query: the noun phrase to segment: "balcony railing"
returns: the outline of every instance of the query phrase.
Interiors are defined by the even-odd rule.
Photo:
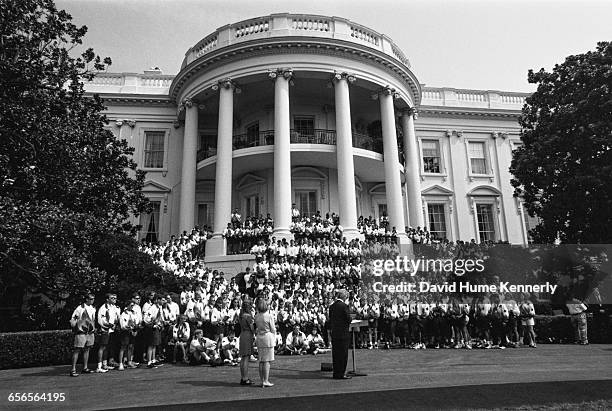
[[[274,144],[274,130],[264,130],[266,131],[261,131],[257,134],[238,134],[233,136],[233,150],[255,147],[259,146],[272,145]]]
[[[291,128],[290,133],[290,144],[311,144],[336,145],[336,130],[315,129],[310,132],[301,132]],[[255,134],[237,134],[233,136],[233,150],[263,146],[274,145],[274,130],[265,130]],[[367,150],[383,154],[383,148],[382,137],[353,132],[352,134],[353,140],[353,147]],[[217,153],[216,147],[208,147],[197,151],[197,159],[198,162],[216,155]]]
[[[315,144],[336,145],[336,130],[315,129],[310,132],[297,131],[291,128],[290,133],[290,142],[294,144]]]
[[[201,149],[197,151],[197,161],[199,162],[208,158],[211,157],[215,156],[217,154],[217,150],[216,147],[210,147],[212,148]]]

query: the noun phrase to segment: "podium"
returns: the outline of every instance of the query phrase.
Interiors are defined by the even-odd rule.
[[[356,348],[355,333],[359,331],[361,327],[368,327],[368,320],[353,320],[349,326],[349,330],[352,334],[352,360],[353,370],[346,373],[354,377],[363,376],[367,376],[367,374],[357,372],[356,367],[355,350]]]

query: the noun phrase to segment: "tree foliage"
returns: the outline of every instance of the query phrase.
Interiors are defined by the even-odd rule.
[[[101,98],[85,96],[83,83],[111,63],[109,58],[102,59],[90,49],[76,55],[88,28],[73,25],[70,14],[56,8],[52,0],[0,0],[0,142],[0,275],[0,286],[29,285],[54,293],[67,290],[73,298],[86,289],[100,291],[107,287],[107,273],[94,258],[101,237],[123,233],[134,234],[136,228],[128,221],[129,215],[147,211],[148,203],[140,191],[144,181],[144,173],[137,171],[132,155],[133,151],[124,140],[119,140],[105,127],[107,120],[103,113],[104,107]]]
[[[537,91],[528,97],[520,118],[523,145],[515,151],[510,171],[515,175],[512,184],[515,188],[515,194],[523,198],[527,210],[531,216],[537,215],[542,222],[531,232],[536,242],[550,243],[558,238],[565,243],[610,243],[612,236],[612,46],[610,42],[599,42],[595,51],[567,57],[563,63],[556,65],[550,73],[542,69],[537,72],[530,70],[528,76],[529,83],[538,84]]]

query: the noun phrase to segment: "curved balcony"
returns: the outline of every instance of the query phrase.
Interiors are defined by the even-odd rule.
[[[336,130],[315,129],[310,132],[302,132],[290,129],[290,144],[303,144],[336,145]],[[265,130],[255,134],[237,134],[233,136],[233,150],[264,146],[274,145],[274,130]],[[383,145],[381,136],[373,136],[361,133],[353,132],[352,135],[353,147],[383,154]],[[197,151],[197,159],[198,162],[217,155],[216,147],[208,147]],[[402,156],[400,151],[400,158]]]
[[[204,38],[187,51],[185,58],[182,63],[181,69],[203,56],[218,49],[231,45],[258,39],[266,39],[278,37],[316,37],[342,40],[371,48],[384,53],[397,60],[409,68],[409,61],[397,45],[388,37],[366,27],[343,18],[304,14],[292,14],[280,13],[246,20],[224,26]]]

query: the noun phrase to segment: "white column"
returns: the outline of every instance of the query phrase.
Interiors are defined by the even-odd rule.
[[[349,81],[355,81],[354,77],[344,73],[334,75],[335,91],[336,135],[337,166],[338,176],[339,207],[340,223],[344,229],[343,234],[349,241],[353,239],[362,237],[357,230],[357,216],[354,169],[352,139],[349,85]]]
[[[404,135],[405,170],[407,193],[407,197],[409,216],[409,223],[411,227],[416,228],[417,226],[423,228],[425,224],[423,214],[420,209],[421,201],[421,193],[419,175],[419,156],[414,124],[414,120],[416,116],[416,110],[411,109],[404,112],[401,118]]]
[[[197,105],[193,103],[191,99],[187,98],[181,103],[185,110],[185,122],[183,142],[182,168],[181,177],[179,227],[180,231],[190,231],[195,225],[195,196],[196,174],[197,142],[198,118]]]
[[[398,153],[395,119],[393,100],[394,91],[387,87],[379,94],[381,117],[383,140],[383,146],[385,181],[387,204],[387,208],[389,216],[390,228],[395,227],[398,234],[398,243],[402,252],[408,251],[404,245],[409,244],[409,240],[405,232],[405,226],[402,202],[401,188],[400,167]]]
[[[291,213],[291,169],[290,134],[289,89],[289,83],[292,76],[292,70],[288,69],[282,69],[275,72],[271,72],[270,76],[275,82],[274,119],[274,208],[274,230],[273,235],[280,239],[285,238],[289,239],[293,236],[290,231]]]
[[[206,244],[206,256],[219,256],[226,255],[226,241],[221,234],[231,219],[232,179],[232,150],[233,128],[233,95],[235,87],[231,80],[224,80],[212,89],[219,89],[219,104],[217,150],[215,185],[215,193],[213,231],[213,237]]]

